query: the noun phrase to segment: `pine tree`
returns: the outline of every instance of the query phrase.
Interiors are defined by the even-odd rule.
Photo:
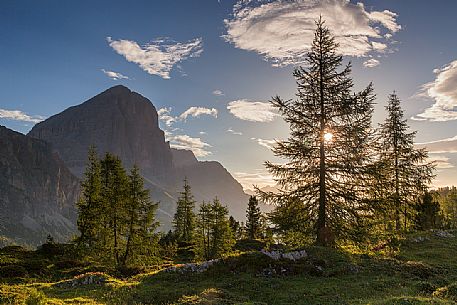
[[[290,127],[291,134],[287,140],[277,142],[273,150],[276,156],[289,160],[284,164],[276,164],[266,161],[266,166],[282,189],[279,194],[257,190],[263,200],[273,202],[279,206],[298,201],[305,206],[303,218],[308,220],[304,225],[309,226],[313,237],[318,244],[330,245],[336,236],[341,239],[356,239],[365,223],[365,217],[369,212],[369,204],[366,194],[365,176],[369,175],[367,166],[371,161],[371,156],[368,152],[371,139],[371,119],[374,97],[371,84],[360,93],[351,93],[353,85],[350,75],[351,71],[350,63],[341,70],[337,70],[342,66],[342,56],[337,54],[338,45],[321,18],[316,23],[317,27],[311,49],[306,58],[306,68],[298,67],[294,72],[298,88],[297,100],[283,100],[276,96],[272,101]]]
[[[248,238],[253,240],[261,237],[262,225],[262,214],[260,210],[258,201],[255,196],[250,196],[246,213],[246,219],[247,217],[246,225],[246,229]]]
[[[191,188],[186,179],[184,181],[184,190],[181,192],[177,202],[177,207],[173,222],[174,226],[175,235],[179,243],[188,243],[188,244],[193,242],[193,236],[195,228],[195,215],[194,211],[195,207],[195,201],[191,192]]]
[[[128,221],[126,234],[126,243],[124,252],[121,259],[121,265],[126,265],[129,260],[133,260],[139,257],[146,259],[153,256],[153,253],[157,245],[158,238],[155,231],[159,224],[155,220],[155,215],[158,205],[157,203],[151,203],[149,195],[149,190],[144,189],[144,179],[141,177],[138,166],[134,166],[131,171],[129,177],[129,185],[126,216]]]
[[[80,235],[77,239],[77,244],[86,248],[91,248],[97,243],[100,227],[99,215],[101,212],[101,169],[100,164],[95,147],[90,147],[88,155],[88,161],[84,175],[84,179],[81,184],[81,195],[77,203],[78,212],[78,217],[77,224]]]
[[[416,149],[414,146],[414,138],[417,132],[408,132],[407,120],[404,117],[399,98],[394,93],[389,96],[388,104],[386,108],[388,115],[384,123],[380,124],[380,149],[379,172],[381,177],[379,186],[382,190],[382,202],[384,205],[385,216],[394,222],[396,231],[403,229],[406,230],[413,219],[414,205],[417,198],[423,195],[427,188],[433,177],[434,165],[426,162],[427,158],[427,151],[424,149]]]

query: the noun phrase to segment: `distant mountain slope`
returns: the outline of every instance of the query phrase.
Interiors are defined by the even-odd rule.
[[[79,181],[66,167],[60,159],[52,150],[50,145],[42,141],[34,139],[0,126],[0,235],[20,243],[36,245],[44,241],[47,235],[51,234],[57,240],[66,240],[76,232],[76,212],[74,204],[76,202],[79,190]]]
[[[248,198],[244,193],[240,184],[217,162],[199,162],[191,151],[186,151],[170,149],[169,143],[165,141],[164,132],[159,128],[157,111],[149,100],[123,86],[115,86],[79,105],[71,107],[62,112],[38,124],[30,131],[29,136],[49,142],[65,163],[76,176],[81,177],[83,173],[89,146],[95,145],[99,153],[110,152],[118,155],[127,167],[137,164],[141,169],[142,174],[145,178],[147,186],[151,191],[152,200],[160,201],[159,217],[164,229],[169,229],[171,224],[171,218],[174,213],[177,194],[181,189],[184,177],[187,176],[198,201],[212,199],[217,195],[222,202],[228,206],[231,213],[238,218],[243,219]]]

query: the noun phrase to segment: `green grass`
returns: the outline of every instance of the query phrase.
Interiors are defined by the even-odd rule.
[[[119,279],[106,275],[107,281],[103,284],[85,285],[71,288],[58,284],[74,277],[76,272],[83,273],[98,268],[80,263],[75,267],[70,266],[72,261],[62,262],[63,257],[59,256],[45,258],[41,254],[29,251],[9,251],[0,250],[0,266],[24,266],[38,264],[44,269],[35,272],[27,270],[27,274],[17,277],[6,277],[0,273],[0,304],[7,304],[247,304],[255,305],[267,304],[457,304],[457,238],[439,238],[429,232],[412,236],[402,243],[399,253],[393,257],[378,255],[355,254],[342,250],[335,250],[316,247],[308,248],[309,257],[298,262],[282,261],[276,262],[258,253],[245,253],[230,257],[205,272],[197,274],[184,273],[154,272],[139,275],[126,279]],[[415,242],[410,239],[418,235],[427,238],[422,242]],[[111,269],[104,272],[112,273]]]

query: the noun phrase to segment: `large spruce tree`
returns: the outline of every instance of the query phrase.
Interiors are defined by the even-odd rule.
[[[290,137],[286,140],[277,142],[273,150],[274,154],[288,161],[282,165],[266,161],[266,166],[282,189],[279,194],[258,191],[263,200],[273,202],[281,206],[298,200],[305,208],[307,221],[302,225],[311,227],[312,234],[318,244],[327,245],[332,244],[335,237],[343,239],[354,239],[363,227],[364,216],[368,213],[368,205],[364,184],[370,158],[368,148],[371,137],[371,120],[374,96],[371,84],[361,92],[352,93],[353,82],[350,77],[351,69],[350,63],[341,69],[343,59],[338,53],[338,45],[322,19],[316,22],[317,27],[311,49],[307,54],[305,66],[295,69],[294,74],[298,87],[297,100],[284,100],[276,96],[272,101],[290,127]]]
[[[414,206],[419,198],[424,195],[428,185],[431,181],[433,177],[434,165],[427,161],[427,151],[424,149],[416,149],[414,146],[414,138],[417,132],[408,132],[408,126],[401,107],[399,97],[394,93],[389,96],[388,104],[386,108],[388,115],[386,119],[380,126],[380,148],[379,169],[378,173],[380,177],[378,186],[381,202],[383,204],[385,220],[394,222],[395,230],[406,229],[411,224],[414,218]]]
[[[191,192],[191,188],[188,182],[185,178],[183,190],[178,198],[176,211],[173,222],[174,228],[174,232],[178,242],[183,243],[193,243],[193,236],[195,228],[195,215],[194,211],[195,207],[195,201]]]

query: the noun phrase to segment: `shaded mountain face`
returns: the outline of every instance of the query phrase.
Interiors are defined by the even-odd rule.
[[[49,142],[72,172],[80,178],[83,174],[86,163],[88,150],[91,145],[95,145],[100,153],[110,152],[120,157],[125,166],[129,168],[136,164],[142,169],[144,175],[155,183],[162,183],[166,180],[168,172],[172,166],[172,157],[169,146],[165,141],[163,131],[159,129],[157,111],[149,100],[123,86],[116,86],[92,98],[80,105],[72,107],[34,126],[28,136]]]
[[[171,222],[176,206],[176,199],[182,188],[184,178],[187,177],[197,201],[210,201],[217,195],[222,203],[227,205],[231,213],[239,219],[243,219],[248,198],[244,193],[240,184],[217,162],[199,162],[191,151],[171,149],[169,143],[165,141],[164,132],[159,128],[157,111],[149,100],[123,86],[115,86],[79,105],[72,107],[38,124],[30,131],[29,136],[51,143],[54,149],[69,168],[77,176],[81,178],[86,164],[88,148],[94,144],[100,154],[110,152],[119,156],[125,166],[129,168],[136,164],[140,167],[141,172],[145,179],[146,186],[151,192],[151,199],[159,202],[158,217],[162,224],[162,229],[167,230],[171,228]]]
[[[49,233],[57,240],[62,241],[68,240],[76,231],[75,225],[77,216],[75,205],[79,191],[79,181],[67,168],[57,154],[52,151],[51,146],[43,141],[34,139],[0,126],[0,235],[21,244],[37,245],[45,241]]]

